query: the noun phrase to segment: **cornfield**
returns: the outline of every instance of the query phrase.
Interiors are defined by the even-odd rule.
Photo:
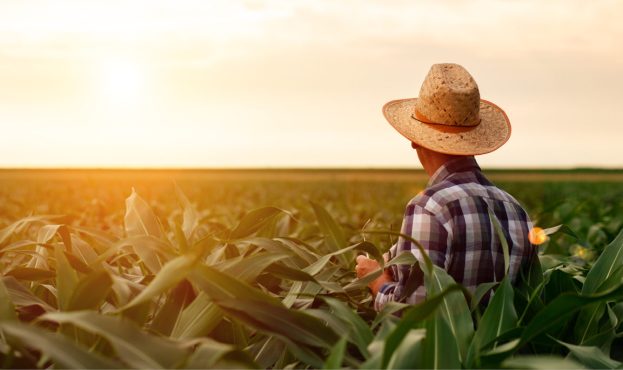
[[[375,313],[367,285],[381,270],[357,280],[354,270],[356,254],[366,253],[383,265],[418,263],[411,254],[403,254],[385,263],[382,254],[398,239],[402,207],[419,189],[411,183],[308,183],[268,182],[236,186],[222,181],[208,189],[193,181],[162,185],[161,193],[141,183],[137,186],[89,194],[89,184],[56,187],[33,181],[29,187],[4,181],[0,195],[0,272],[0,360],[4,368],[508,368],[615,368],[623,366],[623,197],[619,183],[504,183],[502,187],[521,200],[547,236],[539,251],[539,263],[513,283],[506,278],[499,282],[483,284],[471,293],[426,258],[421,265],[429,298],[418,306],[396,302]],[[479,303],[491,289],[495,292],[486,308]],[[125,192],[125,206],[113,203]],[[75,197],[86,196],[78,207]]]

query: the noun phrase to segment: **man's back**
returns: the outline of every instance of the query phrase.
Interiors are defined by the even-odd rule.
[[[426,189],[408,203],[403,221],[401,232],[410,235],[421,243],[434,263],[443,268],[457,281],[473,291],[480,283],[502,280],[505,274],[502,244],[489,214],[490,209],[500,223],[500,230],[508,243],[510,256],[509,271],[512,280],[516,279],[521,265],[532,257],[536,251],[527,238],[532,223],[525,211],[513,197],[493,185],[482,173],[474,158],[465,156],[449,161],[437,170],[430,180]],[[380,309],[387,301],[400,299],[409,274],[410,266],[393,267],[392,268],[393,281],[382,286],[375,300],[375,308]],[[390,258],[409,250],[421,261],[420,249],[407,240],[401,238],[390,250]],[[416,303],[423,301],[427,293],[422,285],[405,302]]]
[[[492,185],[481,173],[474,156],[493,152],[506,143],[511,134],[511,123],[503,109],[488,100],[481,99],[477,83],[465,68],[455,63],[441,63],[432,65],[421,86],[417,97],[389,101],[381,108],[388,123],[403,136],[409,140],[430,180],[426,190],[408,203],[401,232],[411,236],[424,246],[433,262],[447,271],[456,281],[473,290],[479,283],[500,281],[505,273],[504,252],[490,213],[495,214],[510,250],[509,276],[515,280],[523,262],[531,261],[536,254],[527,237],[532,226],[526,213],[513,197]],[[375,298],[374,306],[378,310],[388,301],[401,300],[409,276],[410,266],[391,267],[391,271],[385,270],[368,285]],[[379,263],[364,256],[357,256],[355,268],[358,278],[377,270]],[[390,251],[390,258],[405,251],[412,253],[421,261],[420,251],[406,239],[400,238]],[[414,294],[410,294],[406,301],[412,303],[420,302],[425,296],[424,288],[420,287]],[[421,284],[421,270],[414,269],[415,282]]]

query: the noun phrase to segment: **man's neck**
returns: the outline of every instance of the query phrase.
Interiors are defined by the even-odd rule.
[[[441,166],[454,159],[456,159],[464,156],[451,155],[432,151],[425,148],[418,149],[418,156],[429,178],[433,176]]]

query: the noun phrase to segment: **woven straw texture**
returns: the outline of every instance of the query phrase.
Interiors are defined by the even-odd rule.
[[[511,132],[510,123],[504,111],[492,103],[484,100],[480,101],[480,124],[470,127],[448,126],[424,123],[414,118],[413,114],[417,98],[390,101],[383,108],[384,116],[396,130],[408,139],[424,147],[437,152],[458,155],[475,155],[489,153],[499,148],[509,139]]]
[[[444,63],[432,66],[421,87],[419,98],[414,98],[390,101],[383,108],[383,113],[392,126],[405,137],[423,147],[442,153],[460,155],[469,155],[484,154],[495,150],[501,146],[509,139],[511,132],[510,122],[503,110],[491,102],[481,99],[477,84],[467,70],[458,64]]]

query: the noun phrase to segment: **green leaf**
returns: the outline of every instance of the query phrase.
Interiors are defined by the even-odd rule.
[[[260,330],[287,338],[297,343],[329,348],[339,339],[334,331],[329,328],[324,326],[321,321],[314,317],[303,312],[292,310],[285,308],[277,310],[275,306],[264,301],[245,300],[238,303],[232,300],[225,301],[217,301],[217,304],[229,315],[250,326]]]
[[[484,203],[487,204],[487,208],[490,219],[492,222],[501,244],[503,252],[504,264],[504,271],[505,275],[508,274],[510,263],[510,259],[509,248],[508,243],[504,235],[503,230],[497,217],[488,204],[489,203]]]
[[[9,292],[4,283],[3,279],[0,279],[0,322],[7,321],[13,321],[18,319],[15,312],[15,308],[12,302]]]
[[[261,252],[248,257],[242,256],[232,258],[213,266],[213,267],[225,272],[230,275],[234,276],[243,281],[249,282],[253,281],[270,266],[288,257],[288,254],[269,253]]]
[[[309,281],[318,283],[314,277],[304,271],[288,267],[280,263],[273,263],[266,268],[265,271],[285,280],[300,281]]]
[[[102,369],[121,368],[121,365],[90,350],[77,345],[62,334],[49,332],[42,328],[17,322],[0,321],[0,330],[8,336],[12,341],[16,341],[20,345],[35,349],[41,352],[54,361],[55,367],[62,368],[89,369]]]
[[[499,288],[497,288],[480,322],[469,347],[467,358],[467,367],[473,367],[474,361],[474,357],[478,357],[484,346],[492,341],[503,333],[515,327],[518,319],[513,302],[514,298],[513,291],[508,274],[502,281]]]
[[[4,276],[11,276],[19,280],[34,281],[48,280],[56,277],[56,272],[45,269],[26,267],[17,267],[9,271]]]
[[[452,335],[455,339],[451,344],[457,346],[457,350],[461,363],[466,358],[469,345],[472,340],[474,333],[474,328],[470,310],[463,292],[453,292],[444,297],[439,312],[445,320]],[[445,270],[438,266],[434,265],[432,272],[429,276],[425,276],[425,282],[427,295],[441,293],[444,289],[457,284],[454,280]],[[441,331],[446,329],[441,325],[436,325]],[[445,336],[445,331],[441,333]]]
[[[198,344],[186,361],[184,368],[189,369],[202,369],[225,368],[250,369],[256,369],[260,367],[251,359],[247,353],[240,350],[231,345],[218,342],[209,338],[198,338],[187,343],[193,345]]]
[[[166,263],[156,275],[152,282],[144,289],[131,301],[119,310],[124,310],[152,300],[155,297],[165,292],[175,286],[187,276],[192,269],[194,265],[198,260],[197,256],[191,255],[182,255]]]
[[[384,258],[381,252],[371,243],[367,241],[364,241],[357,244],[357,250],[363,251],[367,253],[369,257],[373,258],[374,259],[378,262],[380,266],[384,266],[385,263]]]
[[[171,332],[171,338],[191,338],[208,335],[211,331],[215,329],[223,318],[223,312],[218,306],[214,304],[209,296],[201,291],[194,300],[182,311],[178,320],[175,324]]]
[[[94,270],[90,267],[79,258],[76,256],[67,252],[64,252],[65,257],[72,268],[79,272],[87,274],[91,273]]]
[[[67,252],[72,253],[73,250],[72,245],[72,241],[69,229],[66,225],[60,224],[54,225],[46,225],[42,227],[38,230],[37,242],[40,244],[44,244],[49,242],[56,234],[60,235],[63,242],[65,246]]]
[[[200,217],[196,209],[190,202],[179,186],[175,183],[175,189],[178,200],[182,206],[183,210],[182,230],[186,240],[190,240],[192,236],[194,231],[198,225]]]
[[[390,260],[385,264],[385,268],[393,265],[412,265],[419,262],[415,256],[409,251],[404,251],[396,256]]]
[[[482,283],[477,286],[473,295],[473,297],[472,301],[470,305],[470,309],[473,310],[477,307],[487,293],[493,288],[500,284],[500,282],[491,282],[487,283]]]
[[[606,310],[606,304],[600,302],[598,303],[590,304],[581,310],[577,318],[574,333],[578,344],[585,344],[586,340],[597,333],[599,329],[599,323]]]
[[[588,368],[595,369],[603,369],[607,368],[611,369],[618,368],[623,364],[612,359],[598,348],[593,346],[580,346],[571,344],[558,340],[555,341],[568,348],[573,357]]]
[[[423,360],[425,356],[424,353],[424,340],[426,337],[426,329],[414,329],[409,331],[396,349],[392,355],[387,367],[389,369],[414,369],[425,368]]]
[[[67,306],[67,310],[97,309],[104,301],[112,289],[113,282],[109,273],[104,270],[96,270],[91,273],[80,280],[77,284],[75,289],[72,293],[71,297]]]
[[[92,311],[74,311],[72,312],[52,312],[44,314],[40,319],[65,324],[71,324],[106,338],[115,350],[120,359],[130,366],[138,368],[174,368],[187,356],[187,351],[178,343],[162,338],[151,335],[141,329],[133,322],[120,317],[104,316]]]
[[[605,247],[603,251],[590,270],[587,275],[582,290],[582,294],[586,295],[598,293],[602,290],[602,284],[619,268],[623,265],[623,228],[614,240],[609,245]]]
[[[248,351],[255,354],[255,362],[262,368],[267,369],[273,367],[278,360],[281,354],[285,353],[285,343],[279,340],[275,337],[267,337],[260,341],[253,346],[258,350],[252,349]]]
[[[321,257],[315,262],[304,268],[303,270],[308,273],[315,276],[322,271],[333,256],[337,256],[357,248],[357,244],[339,250],[331,253],[326,254]]]
[[[421,267],[423,272],[425,276],[431,274],[433,269],[433,264],[425,249],[422,244],[411,236],[399,232],[388,230],[365,230],[364,233],[369,234],[377,234],[399,236],[397,237],[403,238],[412,243],[418,248],[422,257],[424,263]],[[406,255],[409,253],[403,253],[400,255]]]
[[[332,313],[345,323],[349,329],[347,333],[344,333],[352,343],[354,343],[358,348],[362,355],[367,357],[369,354],[367,347],[374,338],[373,332],[365,321],[353,310],[345,304],[345,303],[334,298],[327,297],[323,297],[323,299],[331,309]]]
[[[231,231],[229,239],[231,240],[240,239],[248,236],[258,231],[262,227],[268,223],[278,214],[285,211],[275,207],[265,207],[250,211],[241,219],[236,227]]]
[[[588,305],[600,302],[605,302],[611,300],[619,300],[623,298],[623,286],[619,286],[618,288],[611,291],[589,296],[572,293],[563,293],[556,298],[540,311],[527,326],[522,334],[520,346],[528,342],[539,335],[547,332],[558,325],[567,321],[569,317]]]
[[[541,355],[523,355],[521,356],[517,356],[506,360],[501,364],[503,368],[516,369],[584,369],[583,366],[572,360],[560,357]]]
[[[559,231],[572,237],[578,240],[580,239],[575,232],[566,225],[565,224],[561,224],[550,228],[544,229],[543,228],[543,233],[546,235],[551,235]]]
[[[19,307],[24,306],[36,305],[40,307],[45,311],[51,311],[55,309],[47,303],[36,296],[29,290],[21,284],[13,277],[3,277],[2,281],[10,298],[10,300],[14,305]]]
[[[158,239],[163,239],[163,234],[162,227],[158,219],[149,205],[132,188],[132,193],[126,200],[126,210],[124,218],[125,229],[127,237],[138,236],[152,236]]]
[[[360,365],[360,369],[376,369],[387,368],[387,366],[382,366],[383,356],[387,353],[390,358],[396,352],[396,348],[391,349],[386,351],[386,345],[387,345],[389,336],[396,331],[397,325],[390,320],[387,320],[382,322],[379,329],[376,334],[374,339],[370,344],[368,348],[371,356],[367,358],[365,362]],[[409,334],[410,329],[408,329],[396,344],[396,347],[403,341],[405,336]]]
[[[331,329],[324,326],[321,321],[314,317],[304,313],[286,308],[279,300],[229,275],[205,265],[199,265],[191,275],[191,280],[204,291],[229,315],[251,326],[261,330],[284,336],[294,341],[317,346],[330,347],[339,339]]]
[[[23,218],[4,228],[0,232],[0,251],[10,240],[12,235],[19,232],[32,224],[44,222],[48,222],[61,217],[57,215],[38,215],[34,216],[30,216]]]
[[[404,310],[412,306],[408,304],[396,302],[388,302],[383,306],[382,311],[378,312],[371,325],[371,328],[375,328],[382,322],[388,318],[391,317],[399,311]]]
[[[396,326],[396,327],[386,339],[380,368],[386,368],[393,353],[410,330],[415,328],[416,324],[426,319],[437,310],[444,301],[444,297],[453,292],[462,290],[463,288],[457,284],[445,288],[447,289],[436,295],[429,297],[423,302],[411,307],[405,311],[401,319]]]
[[[347,342],[347,337],[343,336],[335,345],[331,350],[329,355],[326,360],[324,364],[323,369],[337,369],[342,368],[342,364],[343,360]]]
[[[379,268],[375,270],[360,278],[355,279],[350,283],[343,287],[346,292],[350,292],[360,290],[368,286],[372,282],[376,280],[381,275],[383,270]]]
[[[65,310],[69,309],[69,305],[74,291],[78,282],[78,277],[75,270],[71,267],[66,258],[64,253],[61,248],[57,246],[55,249],[56,265],[56,282],[58,306],[61,310]]]
[[[318,222],[321,231],[324,236],[325,242],[331,252],[335,252],[344,248],[347,247],[347,242],[342,228],[325,209],[324,207],[312,201],[310,201]],[[349,266],[352,262],[350,256],[339,255],[339,258],[343,266]]]
[[[424,368],[437,369],[456,369],[460,368],[461,362],[458,344],[457,342],[458,338],[454,337],[453,329],[449,325],[447,320],[443,316],[439,309],[434,315],[425,321],[426,336],[423,342],[423,362]]]
[[[170,336],[174,327],[176,327],[181,319],[183,310],[196,298],[196,296],[191,284],[186,280],[182,280],[175,288],[170,291],[164,304],[157,312],[151,324],[151,329],[160,333],[166,336]]]
[[[297,359],[307,364],[313,368],[322,368],[324,362],[317,352],[310,348],[300,345],[290,340],[286,337],[280,337],[280,339],[285,345],[289,353],[290,353]]]
[[[157,274],[163,266],[163,261],[173,257],[174,255],[172,246],[167,242],[150,235],[148,235],[131,237],[117,243],[116,245],[122,246],[131,245],[135,252],[151,273]]]

